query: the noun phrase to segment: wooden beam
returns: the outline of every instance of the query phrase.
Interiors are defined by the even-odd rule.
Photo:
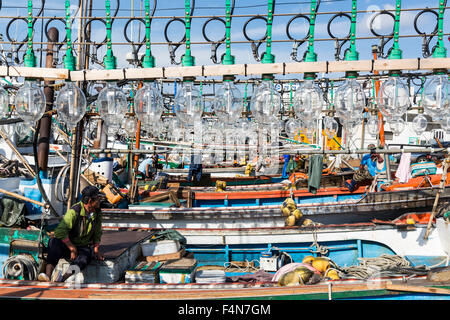
[[[386,289],[393,291],[403,291],[408,292],[425,293],[440,294],[444,294],[449,295],[450,293],[450,289],[439,288],[424,286],[403,285],[401,284],[386,284]]]
[[[0,66],[0,77],[10,76],[17,77],[27,77],[39,79],[61,80],[82,81],[86,80],[90,81],[134,79],[157,79],[183,77],[189,76],[194,77],[232,75],[242,75],[240,76],[267,74],[299,74],[308,72],[317,73],[327,73],[351,71],[361,71],[370,72],[396,70],[423,70],[446,69],[450,69],[450,58],[434,58],[422,59],[417,58],[413,59],[403,59],[391,60],[387,59],[379,60],[339,61],[297,62],[265,64],[260,63],[254,64],[220,65],[213,65],[182,67],[170,66],[172,67],[142,68],[131,68],[108,70],[93,69],[70,72],[66,69],[42,68],[14,67]]]
[[[285,63],[284,68],[285,66],[285,73],[288,74],[293,74],[309,72],[322,73],[326,73],[328,70],[327,65],[327,61],[321,61],[317,62],[299,62]]]
[[[419,70],[419,59],[382,59],[378,60],[374,60],[374,64],[373,69],[377,71],[401,70]],[[450,64],[450,59],[449,61],[449,66]]]
[[[372,60],[361,60],[357,61],[332,61],[328,62],[328,72],[336,72],[357,71],[372,71]]]
[[[246,69],[246,65],[244,64],[238,64],[234,65],[212,65],[204,66],[204,76],[213,76],[232,75],[245,75]]]

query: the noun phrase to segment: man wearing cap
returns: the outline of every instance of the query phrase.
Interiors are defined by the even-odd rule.
[[[77,269],[81,271],[89,264],[93,256],[99,260],[104,260],[103,256],[99,251],[99,246],[102,234],[101,225],[102,222],[101,217],[99,193],[98,187],[93,186],[89,186],[84,188],[81,194],[81,201],[72,206],[66,213],[54,232],[54,237],[49,241],[46,271],[38,276],[38,280],[43,281],[50,281],[51,276],[56,265],[61,258],[69,259],[71,263],[69,270]],[[64,281],[73,274],[71,272],[67,272],[63,275],[58,271],[53,278],[53,281]]]

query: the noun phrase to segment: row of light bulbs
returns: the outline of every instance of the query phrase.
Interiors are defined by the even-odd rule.
[[[376,102],[380,111],[390,125],[395,134],[399,134],[405,126],[402,117],[411,105],[408,87],[398,73],[393,73],[381,86]],[[292,118],[286,123],[285,130],[290,137],[294,136],[299,127],[312,128],[321,117],[323,102],[322,91],[313,79],[306,79],[296,91],[293,100],[293,108],[297,119]],[[436,73],[429,78],[423,89],[419,110],[423,110],[446,130],[450,132],[449,82],[447,73]],[[366,104],[366,97],[362,87],[355,77],[347,77],[344,83],[335,91],[334,108],[335,114],[346,128],[351,128],[361,122]],[[108,82],[98,95],[97,104],[98,111],[110,132],[115,132],[127,125],[128,102],[125,93],[113,82]],[[272,77],[263,78],[251,98],[250,109],[254,120],[260,124],[272,124],[278,121],[276,116],[280,110],[282,102],[281,94],[275,89]],[[26,123],[32,125],[41,118],[46,109],[46,100],[43,91],[34,80],[26,79],[24,85],[20,87],[16,94],[14,104],[19,117]],[[55,108],[62,121],[72,128],[84,117],[87,103],[84,93],[72,81],[67,81],[59,92],[55,101]],[[174,102],[176,117],[183,126],[191,126],[201,120],[203,105],[202,94],[194,84],[193,79],[185,79],[180,90],[177,91]],[[224,124],[235,124],[241,116],[243,99],[240,91],[235,85],[232,77],[224,77],[223,85],[215,92],[214,111],[219,121]],[[134,110],[137,118],[145,127],[160,120],[163,111],[163,99],[160,92],[148,80],[136,93],[134,100]],[[428,122],[424,114],[420,112],[412,121],[413,130],[419,135],[426,130]],[[332,116],[325,116],[324,121],[324,129],[330,137],[337,133],[338,125]],[[374,113],[369,116],[367,125],[370,134],[376,135],[379,131],[378,115]],[[4,116],[8,110],[9,100],[7,91],[0,87],[0,103]]]

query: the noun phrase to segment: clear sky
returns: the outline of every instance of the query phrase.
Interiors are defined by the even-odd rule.
[[[315,51],[318,55],[318,60],[334,60],[335,41],[320,41],[320,39],[330,39],[327,29],[329,22],[335,12],[351,11],[351,0],[322,0],[319,11],[333,14],[321,14],[317,16],[315,35]],[[275,13],[291,15],[274,17],[273,40],[287,40],[286,27],[289,20],[295,15],[300,13],[310,15],[310,2],[300,0],[276,0]],[[223,15],[225,11],[225,0],[196,0],[192,24],[192,42],[206,42],[201,32],[207,18],[196,18],[196,16],[206,16]],[[367,10],[371,12],[357,14],[357,37],[373,37],[368,24],[375,14],[381,10],[394,8],[396,0],[358,0],[358,10]],[[170,62],[167,45],[155,44],[167,41],[164,37],[164,29],[170,19],[154,19],[152,23],[152,50],[155,57],[157,66],[169,66]],[[3,16],[26,16],[26,0],[2,0],[0,32],[6,41],[6,27],[10,19]],[[263,0],[236,0],[235,15],[267,15],[267,2]],[[158,0],[155,16],[184,16],[184,0],[162,1]],[[143,17],[144,0],[121,0],[118,17]],[[404,58],[413,58],[422,57],[422,39],[414,38],[400,38],[400,47],[403,51]],[[231,49],[236,58],[236,63],[257,63],[252,54],[250,44],[233,43]],[[277,62],[291,62],[291,54],[293,41],[287,42],[274,42],[272,51]],[[191,55],[195,56],[197,65],[213,64],[210,58],[210,44],[193,44]],[[406,11],[401,14],[401,35],[417,35],[414,25],[414,20],[419,11]],[[64,0],[46,0],[43,16],[64,16]],[[357,40],[356,46],[361,59],[372,59],[371,46],[379,43],[379,39]],[[244,41],[243,26],[251,17],[235,17],[232,22],[232,41]],[[349,20],[342,18],[336,18],[330,28],[334,35],[338,37],[346,36],[350,27]],[[249,36],[257,39],[264,35],[266,29],[265,22],[261,20],[254,20],[247,25],[247,32]],[[301,39],[307,34],[308,24],[304,19],[297,19],[292,23],[289,31],[293,37]],[[375,19],[374,28],[380,34],[388,34],[392,29],[393,21],[387,14]],[[212,40],[217,40],[223,37],[225,30],[222,22],[214,21],[207,25],[206,34]],[[433,13],[425,13],[418,20],[418,26],[423,32],[432,32],[437,22]],[[440,0],[403,0],[402,8],[414,8],[437,7]],[[128,37],[135,41],[142,41],[144,37],[144,24],[137,22],[130,24],[127,30]],[[113,50],[118,59],[118,67],[130,67],[125,58],[126,53],[131,51],[131,45],[115,45]],[[113,25],[112,42],[124,42],[124,26],[127,20],[118,18]],[[20,40],[26,37],[26,22],[16,20],[10,27],[10,35]],[[175,22],[168,27],[168,34],[171,41],[180,41],[184,33],[183,23]],[[106,34],[104,24],[96,20],[92,25],[94,30],[92,40],[97,41],[103,40]],[[104,0],[94,0],[93,16],[105,17]],[[55,21],[48,25],[56,27],[60,30],[60,38],[64,38],[65,32],[63,22]],[[444,21],[444,32],[448,33],[450,29],[449,21],[450,13],[447,8]],[[34,41],[40,41],[42,23],[37,23]],[[182,45],[176,52],[178,62],[185,49]],[[298,55],[302,56],[306,49],[306,43],[299,48]],[[217,49],[219,58],[224,52],[224,44]],[[118,0],[111,0],[112,11],[117,7]],[[35,13],[41,5],[41,1],[34,1]],[[98,55],[101,59],[105,52],[104,47],[99,49]],[[78,0],[72,0],[71,4],[75,9],[78,4]],[[265,43],[260,46],[259,54],[265,51]],[[445,39],[446,47],[450,47],[448,35]],[[392,41],[386,45],[386,51],[391,47]],[[434,46],[436,40],[435,36],[430,47]],[[96,68],[103,68],[99,65],[92,65]],[[75,23],[73,34],[77,32]],[[343,48],[347,48],[347,43]]]

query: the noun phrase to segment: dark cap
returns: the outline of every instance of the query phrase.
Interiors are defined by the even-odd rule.
[[[100,192],[98,188],[94,186],[88,186],[84,188],[81,193],[82,197],[91,198],[97,197],[98,196]]]

